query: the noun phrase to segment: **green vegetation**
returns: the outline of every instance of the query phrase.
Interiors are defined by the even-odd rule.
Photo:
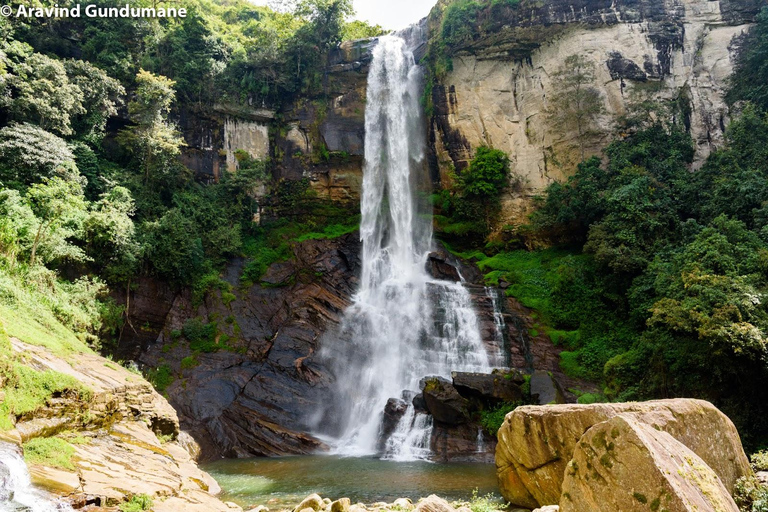
[[[694,146],[686,127],[689,109],[686,89],[670,102],[645,103],[644,110],[655,114],[627,121],[626,133],[605,149],[605,163],[596,157],[582,162],[567,182],[551,184],[527,226],[494,234],[494,239],[458,237],[455,230],[436,231],[457,254],[476,261],[489,285],[502,285],[508,294],[534,310],[535,324],[528,334],[545,333],[562,349],[560,367],[569,375],[602,383],[602,393],[580,394],[580,402],[637,400],[673,396],[693,396],[711,400],[735,421],[747,448],[768,442],[768,396],[762,383],[768,378],[768,312],[762,298],[768,290],[768,194],[764,185],[768,177],[768,117],[759,101],[742,105],[740,114],[727,129],[725,146],[711,155],[700,170],[690,172]],[[733,101],[756,100],[763,82],[745,92],[768,49],[766,9],[752,35],[732,81],[731,97]],[[589,82],[576,76],[590,71],[569,70],[571,101],[578,108],[579,84]],[[572,121],[585,123],[579,133],[588,136],[589,120],[596,110],[587,107],[580,121],[576,111],[569,113]],[[534,246],[544,239],[554,248],[533,251],[523,250],[521,246]],[[437,217],[438,227],[452,225]]]
[[[469,509],[473,512],[495,512],[506,509],[508,504],[506,504],[496,496],[492,494],[488,494],[484,496],[479,495],[478,489],[473,489],[472,497],[468,505]]]
[[[38,464],[50,467],[59,468],[69,470],[74,470],[74,466],[71,459],[74,454],[74,447],[65,440],[58,437],[34,438],[23,444],[24,456],[25,461],[30,464]]]
[[[491,225],[500,208],[500,194],[508,186],[509,162],[507,155],[502,151],[484,146],[476,148],[474,157],[467,168],[452,175],[452,184],[433,196],[432,201],[436,210],[435,219],[438,232],[442,234],[446,240],[464,245],[474,245],[487,236]]]
[[[301,95],[325,102],[323,76],[329,52],[343,39],[381,35],[383,28],[358,21],[346,22],[352,10],[349,0],[300,0],[284,13],[242,1],[182,0],[190,15],[183,19],[38,19],[0,20],[3,36],[0,46],[0,217],[0,316],[9,334],[64,356],[95,349],[110,353],[128,322],[128,311],[112,299],[134,288],[139,277],[152,276],[173,286],[191,288],[193,305],[200,305],[208,294],[218,293],[224,305],[237,299],[233,287],[219,276],[231,257],[248,257],[243,284],[258,283],[270,264],[293,257],[292,244],[306,240],[340,236],[356,229],[357,221],[352,213],[313,196],[306,180],[273,184],[257,202],[254,191],[270,179],[274,162],[253,160],[245,151],[237,151],[238,171],[224,174],[213,183],[200,183],[178,158],[184,143],[174,118],[212,115],[215,105],[234,111],[250,111],[254,105],[276,110]],[[27,396],[33,378],[16,370],[19,359],[8,352],[3,368],[13,378],[0,421],[46,399],[47,393],[65,392],[68,382],[48,373],[34,378],[45,381],[42,396]],[[194,353],[230,348],[225,333],[210,333],[208,326],[188,339]],[[169,366],[148,371],[148,376],[162,391],[174,380]],[[127,118],[109,126],[121,106],[126,106]],[[253,223],[254,213],[264,211],[261,226]],[[113,5],[113,0],[98,0],[99,7]],[[136,7],[151,5],[141,0]]]
[[[512,411],[517,407],[524,404],[520,403],[504,403],[492,409],[484,410],[480,412],[480,423],[486,433],[494,437],[496,436],[499,429],[502,425],[507,414]]]
[[[734,499],[741,512],[768,512],[768,485],[763,485],[754,477],[742,477],[736,483],[734,491]]]
[[[152,509],[153,501],[151,497],[145,494],[139,494],[131,497],[129,501],[121,503],[118,508],[119,508],[121,512],[138,512],[150,510]]]

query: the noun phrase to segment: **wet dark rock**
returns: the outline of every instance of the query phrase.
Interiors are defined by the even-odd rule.
[[[427,409],[435,421],[441,423],[449,425],[457,425],[465,423],[469,421],[469,412],[470,402],[459,394],[450,381],[441,377],[427,377],[420,382]]]
[[[209,294],[202,305],[194,307],[187,291],[173,299],[160,334],[141,356],[141,363],[149,367],[170,366],[173,375],[181,376],[166,389],[170,402],[178,412],[182,426],[196,438],[201,446],[203,460],[223,456],[240,457],[311,453],[325,448],[322,442],[305,433],[314,429],[310,415],[320,408],[332,380],[329,370],[314,358],[322,334],[338,323],[357,285],[359,242],[357,232],[334,239],[310,240],[296,245],[291,261],[273,264],[262,279],[262,283],[243,289],[240,284],[240,276],[246,263],[242,258],[231,261],[222,278],[233,285],[234,300],[224,302],[219,292]],[[188,344],[183,339],[176,341],[172,334],[193,318],[215,323],[217,332],[227,336],[227,350],[195,354],[195,367],[182,367],[181,361],[191,355]],[[122,341],[130,344],[130,336]]]
[[[531,376],[530,383],[530,388],[531,396],[539,405],[554,404],[562,404],[566,402],[562,389],[559,384],[550,373],[542,370],[535,370]]]
[[[430,443],[433,460],[444,462],[476,462],[493,463],[496,444],[496,439],[481,430],[480,426],[474,422],[457,425],[451,425],[435,424]]]
[[[422,393],[419,393],[414,396],[412,400],[412,404],[415,408],[415,412],[428,412],[426,402]]]
[[[458,282],[462,279],[456,267],[447,262],[445,258],[437,252],[433,252],[428,255],[426,266],[427,271],[433,278],[449,281]]]
[[[470,400],[476,400],[487,403],[490,402],[520,402],[523,398],[523,393],[519,385],[513,381],[513,373],[501,374],[492,374],[457,372],[452,372],[453,386],[460,395]]]
[[[398,424],[406,412],[409,403],[404,400],[399,398],[390,398],[385,405],[379,436],[378,450],[383,451],[386,441],[395,430]]]

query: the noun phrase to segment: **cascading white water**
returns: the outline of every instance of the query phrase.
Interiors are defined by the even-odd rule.
[[[71,506],[49,497],[41,491],[32,486],[30,476],[26,464],[14,445],[8,443],[0,442],[0,512],[73,512]]]
[[[388,398],[401,396],[402,390],[418,390],[419,379],[431,375],[449,377],[451,371],[490,371],[469,293],[461,284],[433,279],[425,270],[427,256],[432,247],[431,215],[418,210],[415,191],[423,172],[425,133],[419,100],[422,88],[422,75],[403,39],[396,36],[384,36],[374,49],[368,80],[365,120],[365,160],[361,206],[362,272],[360,287],[342,322],[339,339],[326,355],[335,369],[337,398],[346,424],[336,445],[339,453],[351,455],[373,454],[376,450],[383,409]],[[393,458],[427,458],[432,418],[417,414],[410,405],[387,446],[386,456]]]
[[[501,309],[501,300],[499,296],[499,290],[491,287],[485,287],[486,295],[490,300],[492,305],[495,333],[493,340],[497,348],[494,354],[491,355],[491,364],[495,367],[502,367],[507,365],[504,355],[504,333],[506,330],[506,324]]]

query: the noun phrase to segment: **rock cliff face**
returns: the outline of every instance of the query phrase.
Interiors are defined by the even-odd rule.
[[[233,287],[232,296],[225,301],[220,291],[209,294],[201,305],[193,304],[191,293],[181,292],[173,298],[159,334],[140,355],[140,362],[150,368],[166,367],[173,380],[167,389],[171,403],[178,412],[182,424],[201,444],[203,458],[310,453],[324,448],[324,444],[305,432],[313,430],[311,414],[316,410],[330,379],[328,370],[313,360],[320,335],[337,322],[356,287],[359,245],[357,232],[332,240],[310,240],[297,245],[290,261],[273,264],[258,284],[244,287],[240,282],[244,261],[236,260],[230,263],[223,277]],[[211,330],[209,342],[220,346],[214,351],[194,354],[188,340],[178,338],[190,321]]]
[[[655,101],[678,98],[688,104],[685,121],[696,143],[696,166],[721,142],[729,115],[722,94],[740,39],[761,5],[757,0],[662,0],[619,1],[593,0],[535,2],[523,0],[510,19],[487,21],[492,27],[452,55],[452,69],[433,90],[434,114],[432,136],[435,160],[444,179],[451,168],[462,169],[472,157],[475,148],[486,143],[504,151],[510,156],[514,178],[522,184],[504,198],[503,214],[498,225],[521,223],[530,209],[531,199],[554,180],[562,180],[573,172],[583,146],[585,156],[599,154],[616,130],[616,121],[640,101],[649,98]],[[582,85],[597,90],[602,111],[585,137],[547,113],[558,106],[552,102],[562,91],[557,76],[568,56],[580,55],[594,69],[593,78]],[[430,15],[431,31],[437,30],[442,4]]]

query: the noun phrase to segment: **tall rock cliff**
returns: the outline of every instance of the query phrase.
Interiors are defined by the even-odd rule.
[[[511,160],[513,177],[520,185],[506,195],[499,225],[522,223],[531,206],[531,199],[553,181],[566,179],[582,156],[598,155],[616,132],[618,120],[644,101],[681,100],[683,119],[696,144],[695,168],[722,140],[729,113],[722,96],[742,37],[764,2],[757,0],[560,0],[537,1],[521,0],[517,5],[494,12],[479,12],[477,28],[471,40],[451,49],[449,69],[431,91],[434,108],[432,135],[435,163],[444,179],[450,170],[464,168],[479,145],[490,145],[506,152]],[[567,97],[561,77],[575,71],[567,68],[567,58],[575,56],[592,71],[581,87],[595,90],[599,108],[588,134],[580,136],[577,129],[562,122],[557,101]],[[447,3],[440,3],[429,16],[430,33],[434,39],[439,34]]]

